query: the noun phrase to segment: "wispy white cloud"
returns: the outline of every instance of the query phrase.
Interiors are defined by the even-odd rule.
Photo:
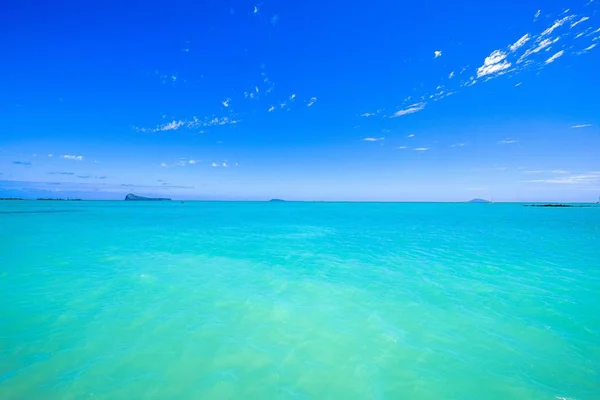
[[[228,167],[228,166],[227,162],[222,162],[221,166],[222,164],[222,167]]]
[[[579,38],[587,34],[589,34],[592,29],[593,28],[589,27],[584,30],[578,33],[575,37],[575,39]]]
[[[595,48],[598,45],[595,43],[591,45],[579,52],[576,54],[583,54]]]
[[[526,58],[533,54],[537,53],[551,45],[557,42],[560,38],[558,37],[553,40],[549,39],[545,39],[540,42],[537,46],[529,49],[517,60],[517,64],[519,64],[525,60],[525,58]]]
[[[317,101],[317,98],[315,97],[311,97],[307,103],[307,106],[310,107]]]
[[[185,125],[186,125],[186,122],[181,120],[173,120],[173,121],[160,125],[155,128],[145,128],[135,127],[136,130],[140,132],[158,132],[176,130],[180,128]]]
[[[211,166],[214,167],[219,167],[220,165],[218,163],[214,162],[212,162]]]
[[[574,18],[574,14],[570,16],[566,16],[559,20],[557,20],[549,27],[540,34],[540,36],[544,36],[549,35],[555,30],[563,25],[564,23],[569,21]]]
[[[372,137],[367,137],[363,139],[363,141],[372,142],[381,141],[385,140],[385,137],[378,137],[380,138]]]
[[[185,123],[186,127],[191,128],[193,128],[198,126],[201,124],[200,119],[196,116],[195,115],[192,119],[186,122]]]
[[[461,83],[461,87],[469,87],[474,85],[478,82],[477,81],[474,76],[472,76],[465,82]]]
[[[406,149],[409,147],[405,146],[398,146],[397,149]]]
[[[185,121],[176,121],[174,120],[166,124],[161,125],[155,130],[160,131],[165,131],[176,130],[185,125]]]
[[[600,172],[587,172],[589,173],[571,174],[564,176],[558,177],[554,177],[547,179],[530,180],[526,182],[539,183],[559,184],[576,185],[596,184],[600,183]]]
[[[162,162],[161,161],[160,166],[164,168],[168,167],[168,164],[164,162]]]
[[[296,94],[291,94],[289,98],[291,100],[289,101],[293,101],[296,97]]]
[[[583,17],[577,21],[572,23],[570,26],[570,28],[573,28],[578,25],[590,19],[588,18],[590,17],[585,16]]]
[[[462,147],[466,145],[465,143],[458,143],[451,145],[451,147]]]
[[[421,103],[416,103],[409,106],[403,109],[396,111],[390,118],[394,118],[414,113],[418,112],[422,110],[426,107],[426,103],[424,102],[419,102]]]
[[[375,116],[381,113],[382,111],[382,109],[379,109],[374,112],[366,112],[362,114],[359,115],[362,117],[368,117]]]
[[[417,147],[419,148],[415,148],[414,151],[426,151],[430,149],[426,147]]]
[[[187,162],[192,165],[197,164],[199,160],[198,160],[191,159]]]
[[[51,158],[55,155],[53,153],[49,153],[48,156],[50,158]]]
[[[434,58],[437,58],[442,56],[442,51],[438,50],[437,50],[435,51],[434,52]]]
[[[501,140],[503,141],[499,141],[498,144],[511,144],[519,142],[516,140]]]
[[[522,85],[522,82],[519,82],[517,83],[513,86],[518,87]]]
[[[522,173],[529,174],[568,174],[571,172],[570,171],[558,169],[554,169],[556,170],[526,170]]]
[[[410,134],[406,137],[411,138],[415,137],[415,134]]]
[[[535,13],[534,17],[534,21],[535,21],[539,18],[541,14],[541,10],[539,10]]]
[[[256,4],[253,9],[253,14],[258,14],[259,12],[259,8]]]
[[[593,125],[591,124],[581,124],[579,125],[574,125],[570,128],[576,129],[590,127]]]
[[[223,106],[227,108],[228,106],[229,108],[229,103],[231,99],[230,100],[229,98],[221,102]]]
[[[216,126],[231,125],[239,124],[239,120],[231,119],[228,117],[214,117],[211,119],[201,122],[197,123],[201,126],[206,127]]]
[[[489,56],[485,58],[483,65],[477,69],[477,77],[480,78],[484,76],[496,74],[501,71],[503,71],[511,67],[511,63],[506,60],[507,54],[500,50],[494,50]]]
[[[429,99],[435,102],[440,100],[444,98],[454,94],[455,92],[448,91],[444,90],[439,90],[441,87],[442,86],[439,86],[435,89],[439,91],[428,97],[428,99]]]
[[[275,110],[275,107],[274,106],[270,106],[268,110],[268,112],[271,112]]]
[[[509,46],[510,51],[513,52],[519,49],[520,48],[530,40],[530,36],[529,33],[527,33],[519,39],[516,42]]]
[[[451,79],[454,77],[455,71],[453,71],[449,74],[448,78]]]
[[[564,54],[564,51],[562,50],[560,50],[545,61],[545,64],[549,64],[553,62]]]
[[[70,160],[80,161],[84,160],[84,157],[80,155],[73,155],[65,154],[67,155],[62,155],[62,158]]]

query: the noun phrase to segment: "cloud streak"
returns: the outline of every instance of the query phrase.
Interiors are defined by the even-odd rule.
[[[563,185],[583,185],[596,184],[600,183],[600,172],[588,172],[590,173],[575,174],[571,174],[566,176],[556,177],[545,179],[531,180],[526,182],[537,183],[560,184]]]
[[[78,161],[83,161],[84,159],[84,157],[80,155],[75,155],[65,154],[67,155],[62,155],[63,160],[64,159]]]
[[[73,172],[50,172],[47,174],[54,175],[65,175],[70,176],[76,174]]]
[[[422,110],[426,107],[426,103],[424,102],[419,102],[421,103],[416,103],[409,106],[403,109],[396,111],[391,117],[391,118],[395,118],[411,114],[418,112]]]
[[[570,26],[570,28],[573,28],[578,25],[590,19],[588,18],[590,17],[585,16],[583,17],[577,21],[572,23]]]
[[[560,50],[545,61],[545,64],[549,64],[553,62],[564,54],[564,51],[562,50]]]
[[[582,50],[583,51],[578,52],[578,54],[583,54],[595,48],[598,45],[595,43],[591,45]]]
[[[513,52],[519,49],[520,48],[530,40],[530,36],[529,33],[527,33],[519,39],[513,44],[509,46],[510,51]]]
[[[553,40],[549,39],[545,39],[540,42],[537,46],[527,50],[517,61],[517,65],[523,62],[526,58],[532,55],[537,53],[551,45],[557,42],[560,38],[559,39],[558,37]]]
[[[545,36],[549,35],[555,30],[563,25],[564,23],[569,21],[575,17],[571,15],[555,21],[553,25],[548,28],[541,33],[540,36]]]

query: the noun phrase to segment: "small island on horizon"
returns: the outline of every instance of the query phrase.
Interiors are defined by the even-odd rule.
[[[281,199],[273,198],[275,199],[270,199],[269,202],[285,202],[285,200]]]
[[[491,203],[491,201],[479,198],[476,198],[469,201],[467,202],[470,203]]]
[[[127,194],[124,200],[127,201],[171,201],[171,199],[169,198],[155,198],[139,196],[131,193]]]

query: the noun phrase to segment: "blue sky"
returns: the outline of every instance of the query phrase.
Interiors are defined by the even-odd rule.
[[[0,114],[0,196],[39,196],[120,199],[128,192],[185,199],[267,199],[273,197],[298,200],[459,201],[481,196],[499,201],[595,201],[600,194],[600,1],[447,2],[426,0],[412,3],[376,0],[347,3],[332,2],[158,1],[149,2],[22,1],[5,4],[1,13]]]

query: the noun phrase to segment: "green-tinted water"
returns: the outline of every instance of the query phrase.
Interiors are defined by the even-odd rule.
[[[396,204],[250,203],[0,202],[0,399],[161,398],[229,399],[306,398],[353,399],[598,399],[600,394],[600,208],[545,209],[509,204]]]

